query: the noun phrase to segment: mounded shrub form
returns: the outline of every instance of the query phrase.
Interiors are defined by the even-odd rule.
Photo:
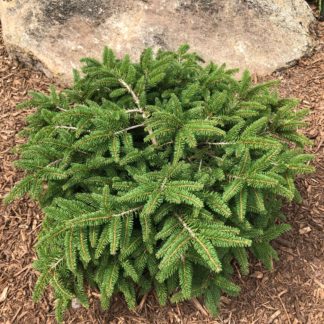
[[[38,238],[36,268],[40,273],[33,296],[38,300],[47,286],[51,286],[56,298],[56,314],[58,321],[62,321],[64,312],[74,298],[88,308],[88,290],[99,291],[102,308],[107,310],[113,295],[121,292],[130,308],[134,308],[141,296],[153,290],[160,304],[176,303],[199,296],[212,314],[217,314],[220,294],[237,295],[241,289],[231,280],[237,267],[244,276],[249,272],[249,260],[251,253],[270,270],[278,257],[270,242],[289,229],[281,210],[282,204],[301,198],[293,182],[297,175],[312,172],[314,168],[308,164],[313,157],[302,150],[309,140],[297,132],[307,111],[300,109],[296,110],[297,101],[280,97],[275,88],[276,82],[253,85],[249,74],[246,70],[239,81],[232,76],[236,71],[213,63],[207,64],[194,53],[189,53],[187,44],[175,52],[159,51],[155,56],[150,48],[144,51],[139,63],[132,63],[128,55],[118,60],[110,49],[105,48],[102,61],[84,57],[82,72],[74,71],[74,85],[60,92],[52,87],[49,95],[36,92],[20,107],[31,107],[36,109],[28,118],[28,125],[21,133],[28,141],[19,147],[20,158],[15,165],[25,171],[25,177],[18,183],[7,197],[7,202],[26,193],[39,202],[45,215]]]

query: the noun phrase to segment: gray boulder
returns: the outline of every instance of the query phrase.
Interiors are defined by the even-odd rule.
[[[310,52],[314,44],[310,30],[314,19],[311,9],[304,0],[132,0],[14,0],[0,2],[0,13],[5,43],[10,54],[26,63],[36,65],[47,73],[67,81],[71,80],[71,69],[79,67],[79,59],[85,56],[100,57],[104,45],[113,48],[119,57],[128,52],[136,60],[144,48],[148,47],[168,49],[174,49],[184,42],[190,44],[192,49],[208,61],[212,60],[219,64],[225,62],[231,67],[247,68],[260,75],[268,74],[279,68],[287,66],[302,56]]]

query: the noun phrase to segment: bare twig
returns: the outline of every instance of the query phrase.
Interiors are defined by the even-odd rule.
[[[283,308],[287,319],[289,324],[291,324],[290,318],[287,311],[285,306],[280,296],[278,295],[277,297],[279,300]]]
[[[142,115],[143,111],[142,109],[129,109],[131,110],[126,110],[126,113],[141,113]]]
[[[78,128],[70,126],[59,125],[54,127],[56,128],[54,129],[64,129],[73,130],[77,130]]]
[[[148,296],[148,293],[146,293],[141,300],[141,301],[136,310],[139,312],[141,312],[145,304],[146,300]]]
[[[218,146],[227,145],[236,144],[232,142],[206,142],[205,144]]]
[[[69,111],[60,107],[57,107],[57,109],[64,112]]]
[[[141,106],[140,101],[138,97],[130,86],[122,79],[118,79],[119,83],[130,93],[132,97],[134,102],[140,111],[141,111],[143,119],[145,120],[147,119],[147,115],[145,111]],[[156,137],[152,137],[152,142],[155,146],[156,145],[158,144],[155,138]],[[147,128],[148,131],[151,136],[153,133],[152,129],[151,128]]]
[[[209,316],[206,310],[205,309],[198,300],[197,298],[193,298],[192,301],[193,305],[206,317],[208,317]]]
[[[145,124],[143,123],[141,124],[140,124],[132,126],[129,127],[118,131],[113,134],[117,135],[120,134],[124,132],[128,132],[126,131],[138,128],[145,126]]]
[[[267,324],[268,323],[269,324],[273,323],[273,322],[281,313],[280,309],[279,311],[278,309],[276,312],[272,314],[268,320]]]
[[[52,166],[62,161],[64,159],[58,159],[54,161],[53,161],[47,165],[47,167]]]

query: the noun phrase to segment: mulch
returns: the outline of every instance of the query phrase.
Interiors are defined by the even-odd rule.
[[[292,230],[274,243],[279,252],[280,258],[272,272],[266,271],[258,261],[252,260],[250,276],[235,275],[242,288],[241,296],[234,298],[222,297],[221,312],[217,318],[212,319],[198,300],[159,308],[153,294],[140,301],[140,306],[134,311],[129,311],[120,297],[116,296],[109,311],[101,313],[96,293],[91,293],[91,310],[73,309],[66,314],[65,323],[247,323],[307,323],[311,324],[324,323],[324,218],[324,44],[324,23],[317,26],[318,44],[312,56],[301,59],[294,67],[273,74],[265,79],[255,77],[255,81],[277,78],[281,80],[280,92],[286,96],[300,98],[302,106],[310,108],[310,114],[307,118],[309,125],[303,132],[315,142],[307,150],[317,155],[315,160],[316,172],[306,177],[300,177],[297,181],[303,197],[302,205],[292,204],[287,206],[286,211]],[[53,297],[49,291],[39,304],[34,303],[31,298],[33,288],[37,275],[31,265],[36,256],[33,248],[41,224],[42,214],[37,205],[29,199],[24,198],[8,206],[0,205],[0,323],[54,323]],[[0,199],[6,194],[22,174],[14,168],[13,162],[17,157],[12,148],[24,140],[16,136],[25,124],[25,118],[31,111],[15,109],[16,104],[27,98],[27,91],[32,90],[47,91],[48,87],[53,81],[47,78],[41,73],[25,67],[11,60],[7,55],[0,35]]]

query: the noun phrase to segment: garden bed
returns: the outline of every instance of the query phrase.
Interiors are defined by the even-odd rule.
[[[97,293],[92,293],[92,304],[90,310],[77,309],[69,311],[66,317],[66,323],[244,323],[324,323],[323,305],[324,299],[324,248],[323,244],[324,214],[324,104],[323,90],[324,86],[324,27],[323,23],[318,27],[319,43],[314,54],[310,57],[302,59],[292,68],[272,74],[267,79],[279,78],[282,82],[280,88],[283,95],[296,97],[302,100],[302,105],[309,108],[311,112],[308,118],[309,126],[305,131],[306,135],[314,140],[314,145],[308,151],[316,154],[315,165],[316,173],[298,180],[298,184],[303,196],[302,205],[290,204],[286,209],[293,229],[275,242],[280,254],[280,261],[275,264],[275,270],[271,272],[265,271],[261,264],[254,262],[249,276],[236,278],[243,290],[239,298],[222,298],[221,316],[212,320],[198,300],[181,304],[161,307],[155,302],[154,294],[143,299],[135,312],[129,311],[121,298],[116,297],[110,310],[104,313],[100,311]],[[33,248],[37,233],[41,225],[42,214],[36,205],[28,199],[24,199],[7,206],[0,205],[0,284],[0,323],[55,323],[50,293],[38,304],[33,303],[31,296],[36,276],[31,264],[35,256]],[[4,196],[22,175],[13,168],[12,162],[17,158],[11,149],[22,140],[15,135],[23,126],[28,111],[15,110],[15,105],[27,97],[27,91],[34,89],[46,91],[49,84],[53,82],[40,73],[12,62],[6,53],[1,39],[0,42],[0,198]]]

